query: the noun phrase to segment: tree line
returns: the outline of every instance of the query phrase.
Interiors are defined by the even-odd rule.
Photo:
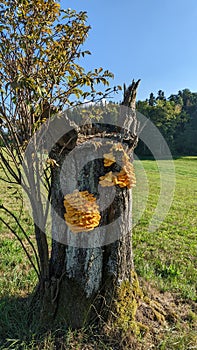
[[[167,98],[162,90],[159,90],[157,96],[152,93],[151,92],[149,98],[143,101],[139,100],[137,103],[137,110],[151,120],[158,128],[165,139],[173,155],[197,155],[197,144],[196,140],[197,136],[197,92],[192,92],[188,89],[182,89],[176,94],[172,94]],[[142,155],[150,155],[150,152],[146,146],[140,141],[136,150],[137,154]]]
[[[197,92],[192,92],[188,89],[182,89],[176,94],[172,94],[168,97],[165,96],[164,91],[159,90],[156,97],[152,92],[147,100],[138,100],[136,103],[136,110],[154,123],[154,124],[159,130],[169,146],[171,152],[174,156],[189,155],[197,155]],[[68,117],[75,120],[75,122],[80,123],[89,119],[93,121],[96,117],[96,123],[102,118],[102,123],[118,125],[118,121],[120,109],[120,103],[111,101],[107,102],[104,100],[96,104],[84,104],[67,111]],[[143,142],[140,138],[140,127],[139,129],[139,141],[135,153],[139,156],[151,156],[151,152],[147,146]],[[158,143],[158,149],[160,146]]]

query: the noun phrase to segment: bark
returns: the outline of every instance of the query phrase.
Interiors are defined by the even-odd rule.
[[[132,194],[130,189],[115,187],[113,203],[108,204],[108,198],[110,194],[111,188],[98,192],[98,178],[106,173],[102,160],[104,142],[100,147],[97,143],[97,137],[103,135],[103,125],[88,125],[85,130],[74,127],[72,132],[54,146],[49,157],[56,160],[59,166],[52,168],[52,186],[51,190],[52,198],[52,247],[49,273],[50,277],[45,283],[45,291],[43,295],[42,316],[42,322],[62,321],[71,328],[79,328],[94,321],[99,317],[108,318],[116,290],[122,281],[129,280],[132,284],[131,273],[133,267],[131,218],[132,210]],[[71,234],[63,220],[64,212],[63,199],[68,190],[72,193],[76,188],[80,191],[87,190],[95,196],[102,204],[100,227],[95,230],[85,233]],[[123,130],[115,133],[108,125],[105,130],[105,137],[111,140],[118,138],[126,145],[131,152],[137,143],[136,127],[135,104],[136,91],[139,83],[138,81],[125,90],[123,105],[130,107],[126,112],[121,113]],[[115,164],[113,169],[118,170],[119,165]],[[133,122],[132,133],[128,130]],[[77,152],[71,153],[77,147]]]

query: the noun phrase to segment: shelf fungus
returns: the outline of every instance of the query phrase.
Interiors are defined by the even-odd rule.
[[[117,151],[123,151],[124,153],[124,149],[121,143],[116,143],[112,146],[111,150],[114,151],[112,150]]]
[[[133,163],[127,162],[125,165],[117,175],[117,184],[122,188],[126,187],[130,189],[136,185],[136,180],[134,170],[134,168],[132,164]]]
[[[107,153],[103,155],[104,157],[104,166],[107,167],[111,166],[116,161],[114,156],[112,152],[108,153]]]
[[[102,175],[99,179],[99,184],[103,187],[107,187],[114,186],[116,184],[117,178],[112,172],[111,170],[110,172],[109,172],[103,176]]]
[[[104,159],[104,165],[105,167],[109,167],[110,166],[116,162],[116,155],[119,151],[120,152],[124,155],[124,151],[123,147],[120,143],[116,143],[118,144],[114,144],[110,149],[110,152],[103,155]]]
[[[98,206],[96,202],[96,198],[90,193],[87,191],[81,191],[75,190],[72,194],[67,194],[64,198],[64,205],[66,212],[64,215],[64,218],[68,226],[72,232],[76,233],[83,232],[87,232],[92,230],[98,226],[101,218]]]
[[[117,185],[122,188],[126,187],[130,189],[131,188],[135,186],[136,182],[135,174],[133,165],[130,161],[129,157],[124,150],[122,145],[118,143],[113,146],[108,154],[104,154],[104,166],[106,167],[110,166],[116,161],[115,159],[115,155],[114,153],[118,152],[122,152],[122,169],[118,172],[114,172],[114,173],[111,171],[104,175],[99,178],[99,184],[103,187],[108,187],[112,186]]]

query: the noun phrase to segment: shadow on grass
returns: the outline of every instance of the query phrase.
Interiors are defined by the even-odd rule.
[[[25,349],[36,348],[32,347],[34,342],[34,346],[38,341],[40,342],[45,338],[46,334],[44,334],[34,313],[30,308],[31,297],[27,298],[5,296],[0,299],[0,349],[4,350],[7,349],[13,350],[20,349]]]
[[[9,343],[13,340],[21,340],[28,337],[28,314],[29,302],[27,298],[18,298],[6,296],[0,299],[0,346],[2,350],[4,345],[6,349],[9,348]]]
[[[86,330],[72,331],[66,328],[64,324],[56,325],[52,328],[51,325],[47,325],[47,330],[43,328],[39,321],[38,314],[38,304],[33,311],[30,305],[31,305],[32,296],[26,298],[5,296],[0,299],[0,350],[50,350],[54,349],[59,350],[75,350],[79,347],[83,349],[88,338],[93,338],[93,333],[86,335]],[[86,350],[103,349],[103,347],[96,347],[96,341],[90,341]]]
[[[78,349],[97,350],[111,350],[111,343],[115,342],[110,337],[103,341],[103,337],[98,335],[98,329],[95,334],[95,330],[90,328],[73,331],[67,328],[63,324],[59,325],[53,329],[50,329],[50,325],[48,325],[48,330],[43,331],[38,319],[36,319],[36,313],[32,318],[30,306],[30,299],[22,298],[6,297],[6,296],[0,299],[0,350],[74,350]],[[110,343],[109,347],[105,344]]]
[[[197,335],[196,331],[197,321],[197,315],[194,309],[191,305],[179,303],[172,303],[172,296],[167,293],[166,295],[153,289],[148,285],[150,297],[153,295],[153,300],[159,300],[167,312],[168,320],[171,319],[166,328],[155,319],[149,318],[149,313],[140,314],[142,317],[142,323],[149,325],[149,331],[142,337],[134,337],[131,332],[124,334],[112,331],[112,334],[105,331],[100,333],[100,328],[90,328],[73,331],[67,329],[62,325],[53,330],[41,331],[41,329],[38,318],[34,312],[30,309],[30,298],[23,298],[6,296],[0,299],[0,350],[86,350],[110,350],[114,349],[121,350],[127,350],[132,349],[139,350],[151,348],[163,350],[185,350],[196,349]],[[172,304],[174,309],[171,310]],[[173,315],[172,319],[170,315]]]

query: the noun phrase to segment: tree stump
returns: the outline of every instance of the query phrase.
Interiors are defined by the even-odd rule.
[[[117,151],[117,160],[107,169],[103,162],[104,154],[109,154],[114,144],[123,146],[128,158],[132,156],[132,152],[137,143],[137,124],[135,108],[136,91],[140,81],[134,82],[124,91],[124,99],[120,108],[119,127],[114,127],[109,124],[91,122],[86,127],[72,124],[72,130],[68,133],[55,144],[50,153],[50,157],[59,165],[52,167],[51,193],[52,197],[52,247],[49,272],[50,278],[45,283],[42,311],[42,320],[52,321],[56,320],[64,322],[69,328],[80,328],[95,321],[99,317],[107,319],[111,309],[116,291],[121,282],[126,280],[132,283],[131,271],[133,270],[132,235],[132,190],[128,186],[122,187],[118,185],[101,187],[101,178],[111,171],[113,175],[121,172],[122,165],[122,151]],[[100,218],[99,226],[90,231],[73,233],[66,224],[64,218],[65,211],[64,202],[64,196],[77,190],[81,192],[86,191],[94,196],[99,206]],[[66,116],[65,123],[71,123]]]

